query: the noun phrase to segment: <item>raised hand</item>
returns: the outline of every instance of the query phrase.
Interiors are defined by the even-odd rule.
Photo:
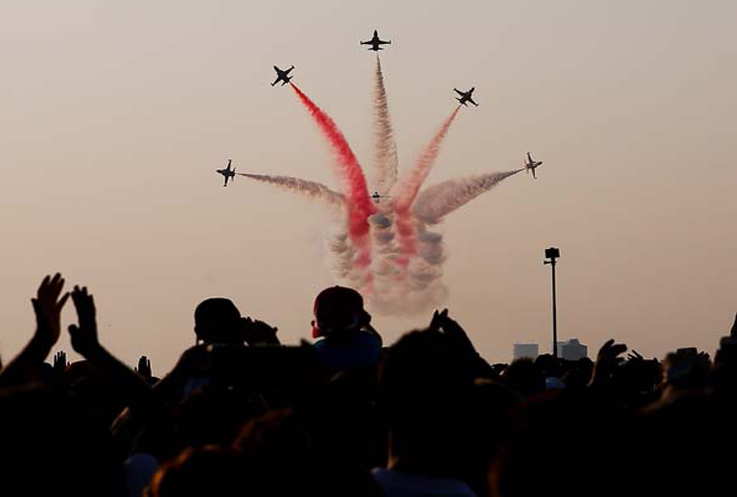
[[[440,331],[450,338],[457,347],[467,353],[476,353],[475,349],[465,330],[461,327],[459,323],[448,316],[448,309],[445,309],[439,313],[436,310],[430,324],[430,328]]]
[[[614,339],[609,339],[602,345],[598,352],[597,356],[597,360],[610,360],[614,358],[627,350],[626,344],[615,343]]]
[[[431,321],[428,327],[428,330],[435,331],[440,331],[442,323],[441,313],[436,309],[433,314]],[[443,310],[443,314],[447,316],[447,309]]]
[[[98,351],[101,347],[98,340],[96,317],[96,311],[93,296],[89,294],[86,287],[75,286],[72,292],[71,296],[77,312],[79,325],[69,325],[68,330],[70,334],[72,346],[76,352],[85,357],[92,353]]]
[[[597,355],[597,364],[603,363],[615,365],[619,358],[619,355],[627,351],[627,344],[614,343],[614,339],[610,339],[602,345]]]
[[[149,382],[150,382],[152,377],[151,364],[150,360],[145,356],[141,356],[138,361],[138,365],[135,369],[136,372]]]
[[[68,364],[66,355],[64,351],[59,351],[54,355],[53,364],[53,370],[55,375],[59,376],[64,373]]]
[[[35,337],[42,342],[43,345],[50,348],[59,340],[61,328],[60,319],[61,311],[69,297],[69,293],[62,294],[63,287],[65,282],[60,273],[56,273],[53,277],[49,276],[45,277],[38,289],[36,297],[31,299],[36,318],[37,327]]]
[[[628,352],[627,359],[629,361],[640,361],[644,360],[644,357],[635,350],[633,348],[629,354]]]
[[[36,297],[31,299],[36,319],[36,330],[30,341],[17,356],[0,371],[0,385],[20,384],[32,377],[32,371],[43,363],[60,337],[60,313],[69,296],[68,292],[62,294],[64,280],[58,272],[52,277],[48,275],[44,278],[37,291]]]
[[[627,351],[627,347],[625,344],[615,343],[612,338],[602,345],[597,355],[597,359],[594,368],[590,385],[595,386],[601,385],[607,382],[610,378],[616,365],[620,360],[620,355]]]

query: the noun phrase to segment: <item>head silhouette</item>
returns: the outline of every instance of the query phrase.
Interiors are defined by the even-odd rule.
[[[205,343],[243,343],[244,339],[242,329],[241,315],[239,311],[232,301],[226,298],[209,298],[200,303],[195,310],[195,332],[198,341],[202,341]]]
[[[455,478],[465,474],[468,467],[468,457],[473,454],[467,449],[472,440],[471,435],[474,429],[472,419],[472,403],[474,391],[473,375],[466,356],[454,346],[452,339],[437,330],[424,330],[405,333],[386,353],[379,377],[380,404],[387,421],[390,434],[389,438],[390,468],[403,472],[446,478]]]
[[[316,296],[314,305],[313,338],[332,335],[337,332],[360,329],[370,323],[371,317],[364,309],[363,298],[357,291],[346,287],[334,286],[325,289]]]

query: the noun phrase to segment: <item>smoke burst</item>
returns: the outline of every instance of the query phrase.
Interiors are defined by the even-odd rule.
[[[326,240],[334,275],[347,284],[360,290],[367,297],[367,305],[376,312],[395,315],[414,315],[442,305],[450,294],[442,279],[446,256],[443,236],[434,227],[449,214],[521,170],[485,174],[466,178],[449,180],[420,191],[440,153],[441,145],[461,107],[456,108],[420,155],[415,165],[401,183],[397,184],[397,154],[393,128],[390,119],[381,63],[377,56],[374,74],[374,164],[376,189],[382,195],[390,194],[394,197],[375,206],[371,201],[362,169],[345,138],[332,119],[316,105],[295,85],[291,86],[322,132],[336,158],[336,171],[343,185],[343,194],[333,191],[324,185],[293,177],[242,174],[247,177],[310,196],[337,208],[341,215],[340,222],[334,225]]]

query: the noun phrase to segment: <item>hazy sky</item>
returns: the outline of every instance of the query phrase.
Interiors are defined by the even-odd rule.
[[[87,284],[97,299],[102,342],[129,364],[145,353],[152,358],[154,372],[160,375],[193,340],[193,307],[206,296],[232,297],[243,313],[274,323],[287,343],[309,335],[313,295],[334,281],[324,262],[323,234],[331,218],[322,205],[239,177],[226,189],[214,171],[232,156],[239,171],[300,176],[337,186],[329,151],[290,89],[271,87],[273,64],[296,66],[294,81],[335,119],[366,166],[372,157],[372,54],[357,44],[376,28],[394,44],[381,54],[402,167],[406,169],[454,106],[452,88],[476,86],[478,108],[461,109],[427,184],[453,177],[518,168],[527,150],[545,162],[536,179],[519,174],[449,217],[443,226],[449,256],[444,274],[451,293],[448,306],[489,360],[508,360],[515,341],[534,341],[546,348],[550,340],[550,269],[542,264],[544,248],[559,245],[559,337],[577,337],[593,350],[613,336],[645,355],[661,356],[678,346],[697,346],[712,353],[737,309],[737,170],[735,145],[737,105],[737,3],[730,1],[638,0],[313,2],[167,1],[0,1],[0,109],[0,351],[6,361],[28,340],[34,326],[30,299],[44,274],[58,270],[72,283]],[[375,323],[391,343],[402,331],[424,324],[430,316],[400,321],[375,315]],[[65,327],[74,317],[71,306],[64,313]],[[72,350],[65,336],[59,348]]]

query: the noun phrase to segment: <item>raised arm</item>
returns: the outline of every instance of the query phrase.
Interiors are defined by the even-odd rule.
[[[468,335],[461,325],[456,321],[448,316],[448,308],[440,312],[435,311],[430,322],[429,329],[439,331],[443,333],[451,339],[456,349],[466,356],[473,369],[473,373],[476,378],[494,378],[495,374],[486,360],[478,353]]]
[[[72,346],[76,351],[91,363],[118,388],[120,394],[128,405],[148,404],[154,399],[151,388],[141,375],[136,373],[106,350],[99,342],[96,320],[96,311],[93,296],[88,293],[87,288],[75,286],[71,296],[78,315],[78,324],[69,326],[68,330],[70,334]]]
[[[617,365],[623,359],[619,356],[627,351],[627,344],[615,343],[614,339],[610,339],[602,345],[598,353],[589,386],[595,388],[604,388],[609,386],[612,375]]]
[[[36,318],[36,330],[32,338],[24,348],[0,373],[0,385],[6,385],[26,381],[32,378],[33,371],[43,363],[60,337],[60,313],[69,297],[69,293],[62,293],[64,280],[58,272],[52,277],[47,275],[38,288],[36,297],[31,299],[32,304]]]

